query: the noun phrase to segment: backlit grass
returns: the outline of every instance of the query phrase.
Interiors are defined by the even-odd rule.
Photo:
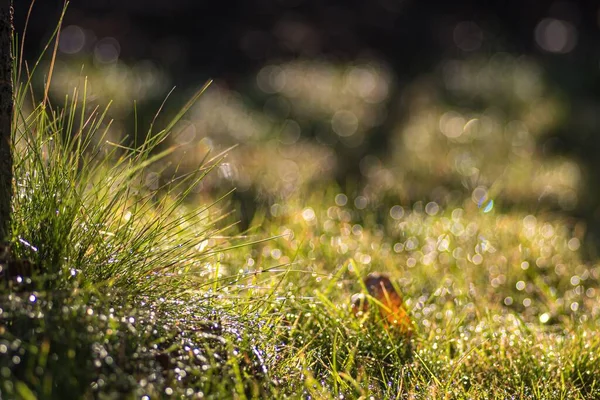
[[[406,132],[399,128],[394,159],[380,161],[371,156],[362,166],[365,188],[343,192],[332,180],[332,148],[299,142],[299,132],[282,132],[279,145],[271,138],[238,150],[232,164],[222,164],[227,153],[211,154],[212,143],[204,137],[196,143],[185,135],[186,116],[203,89],[166,125],[144,127],[145,141],[113,140],[107,109],[90,106],[85,78],[61,103],[35,98],[30,75],[17,73],[15,128],[15,190],[10,257],[2,262],[0,297],[0,394],[2,398],[291,398],[330,399],[599,398],[600,263],[582,257],[586,225],[557,211],[571,209],[578,200],[580,171],[572,161],[540,158],[535,139],[544,133],[560,105],[545,96],[531,64],[506,58],[453,64],[445,70],[451,96],[467,96],[508,109],[506,113],[451,109],[439,100],[418,102]],[[339,147],[355,145],[372,132],[363,117],[385,107],[392,86],[385,70],[366,65],[349,68],[348,76],[326,63],[305,71],[307,61],[262,69],[258,83],[263,92],[297,98],[295,115],[325,114],[333,120],[327,135],[341,136]],[[401,295],[412,322],[409,334],[388,324],[377,311],[383,302],[369,296],[363,280],[371,272],[386,273]],[[231,224],[231,204],[218,194],[225,180],[246,184],[268,197],[244,233]],[[251,124],[248,118],[233,118],[243,105],[233,98],[205,126],[240,133],[234,123]],[[343,83],[326,92],[342,103],[318,104],[328,97],[313,95],[311,79]],[[351,297],[358,292],[364,294],[369,307],[363,314],[352,312]],[[483,70],[485,93],[461,78]],[[7,271],[24,260],[31,260],[32,271],[8,277]],[[515,67],[497,85],[486,75],[494,75],[499,65]],[[272,119],[266,119],[270,133],[252,124],[249,136],[278,132]],[[552,213],[534,204],[543,194],[554,198]],[[305,78],[300,81],[279,80],[281,74]],[[505,163],[512,154],[516,160],[509,169]],[[281,126],[301,129],[289,120]],[[490,148],[503,151],[489,158]],[[340,99],[335,89],[348,96]]]

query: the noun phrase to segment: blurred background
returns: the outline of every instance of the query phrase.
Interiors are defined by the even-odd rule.
[[[561,214],[574,230],[586,231],[588,256],[595,257],[600,235],[600,5],[595,1],[550,1],[528,0],[469,1],[377,0],[370,1],[254,0],[220,2],[196,0],[75,0],[70,3],[63,22],[51,92],[55,105],[87,77],[90,108],[112,102],[109,114],[114,120],[109,129],[110,140],[142,140],[166,96],[175,87],[155,124],[162,127],[209,78],[215,81],[174,130],[170,143],[184,145],[165,166],[147,173],[145,184],[154,189],[174,176],[195,169],[206,158],[237,144],[217,171],[194,188],[190,202],[200,202],[237,187],[232,197],[242,231],[252,225],[254,216],[277,217],[287,203],[334,185],[357,209],[388,210],[396,203],[405,207],[428,208],[429,215],[441,208],[469,203],[489,213],[492,209]],[[63,1],[38,0],[33,7],[26,31],[25,57],[31,65],[46,45],[61,15]],[[30,1],[15,1],[15,28],[23,33]]]

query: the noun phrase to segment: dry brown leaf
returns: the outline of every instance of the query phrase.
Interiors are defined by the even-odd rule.
[[[375,272],[370,274],[363,280],[370,296],[374,298],[378,303],[379,312],[383,320],[384,324],[388,329],[392,328],[404,334],[410,335],[412,332],[412,323],[407,311],[404,306],[402,298],[395,288],[387,275]],[[352,296],[352,311],[356,316],[360,316],[367,312],[369,305],[365,294],[359,293]]]

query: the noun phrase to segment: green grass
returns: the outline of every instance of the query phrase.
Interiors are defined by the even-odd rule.
[[[15,190],[9,260],[2,260],[2,284],[0,288],[0,393],[9,398],[76,398],[102,396],[110,397],[201,393],[221,395],[244,390],[251,379],[240,375],[260,354],[248,339],[257,337],[249,315],[238,313],[235,302],[223,300],[218,266],[223,252],[239,245],[237,239],[223,236],[227,213],[220,210],[220,198],[192,209],[185,206],[184,202],[190,189],[219,164],[224,154],[208,155],[193,173],[156,183],[146,181],[148,168],[160,168],[159,161],[181,149],[162,145],[173,127],[205,89],[201,89],[163,129],[149,128],[144,144],[112,143],[106,139],[108,110],[88,107],[87,87],[75,88],[60,107],[33,97],[32,75],[15,76],[14,174]],[[32,262],[31,271],[14,272],[24,260]]]
[[[593,398],[600,394],[596,375],[600,367],[596,357],[600,343],[594,333],[598,326],[598,266],[587,264],[567,245],[574,237],[563,220],[514,214],[485,213],[476,207],[443,211],[436,215],[408,209],[400,219],[384,216],[378,225],[373,217],[377,210],[357,210],[352,206],[336,206],[331,192],[329,204],[317,195],[308,204],[323,204],[314,217],[301,208],[290,207],[285,215],[272,223],[273,233],[289,230],[294,233],[294,240],[268,243],[257,253],[263,255],[258,264],[273,262],[272,257],[303,259],[304,268],[292,267],[299,272],[286,271],[287,293],[295,299],[286,303],[295,309],[291,342],[302,355],[303,365],[317,375],[319,396],[398,398],[415,396],[421,398]],[[349,296],[361,290],[358,277],[372,271],[385,271],[392,276],[403,294],[416,326],[411,347],[399,337],[392,337],[375,321],[357,321],[349,311]],[[270,286],[267,279],[261,286]]]
[[[58,105],[32,97],[31,75],[17,75],[15,130],[15,193],[11,243],[14,260],[31,260],[35,270],[21,282],[3,277],[0,293],[0,393],[2,397],[28,399],[177,397],[220,398],[364,398],[415,399],[600,398],[600,340],[596,333],[600,325],[600,263],[582,258],[583,225],[559,214],[516,210],[502,197],[476,205],[468,195],[443,205],[433,203],[395,204],[394,193],[375,194],[366,208],[330,182],[287,198],[255,217],[249,234],[241,235],[232,225],[226,198],[205,196],[200,204],[186,201],[194,186],[202,182],[219,164],[225,154],[203,154],[197,169],[183,174],[166,160],[180,158],[186,148],[169,145],[169,135],[204,88],[164,127],[149,126],[144,143],[108,141],[108,111],[90,106],[86,86],[78,87]],[[410,337],[387,328],[376,312],[355,317],[351,310],[351,295],[366,291],[362,279],[370,272],[386,272],[402,295],[414,324]],[[164,171],[159,182],[148,180],[148,171]],[[369,298],[372,310],[378,301]]]

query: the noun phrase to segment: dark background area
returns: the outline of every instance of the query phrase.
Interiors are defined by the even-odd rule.
[[[172,72],[174,84],[199,83],[209,76],[235,83],[236,79],[269,60],[324,56],[350,60],[366,55],[375,54],[389,62],[399,76],[409,79],[443,57],[458,56],[465,52],[453,42],[453,31],[459,22],[474,21],[485,34],[483,44],[472,50],[493,52],[500,50],[539,57],[553,78],[570,90],[592,89],[589,84],[598,81],[599,6],[597,2],[555,1],[416,1],[412,0],[338,1],[323,2],[306,0],[244,1],[213,2],[189,0],[134,0],[122,1],[100,0],[75,0],[70,3],[63,26],[74,24],[93,31],[97,38],[114,37],[120,43],[120,58],[125,60],[140,59],[153,59]],[[567,54],[558,55],[541,50],[535,40],[535,28],[543,18],[555,18],[569,22],[577,28],[577,45]],[[36,2],[28,28],[27,57],[38,53],[44,38],[48,38],[55,26],[63,5],[63,1],[46,0]],[[18,1],[16,5],[16,29],[22,30],[29,5],[27,1]],[[579,73],[567,74],[560,68],[571,68]]]
[[[582,165],[585,172],[585,194],[571,215],[587,220],[592,236],[600,232],[600,156],[600,89],[600,5],[595,1],[450,1],[384,0],[371,1],[265,0],[224,1],[178,0],[75,0],[70,3],[63,26],[76,25],[99,41],[109,38],[118,48],[118,58],[125,61],[150,60],[169,77],[168,85],[181,88],[170,105],[174,110],[185,101],[185,97],[211,77],[223,86],[243,90],[248,84],[248,76],[256,73],[264,64],[297,59],[324,59],[342,62],[368,58],[382,59],[391,67],[399,88],[435,67],[442,59],[467,57],[475,53],[489,55],[499,52],[528,56],[541,65],[544,78],[559,89],[567,107],[566,117],[541,143],[544,153],[567,155]],[[25,59],[35,59],[55,28],[63,3],[55,0],[37,0],[27,30]],[[389,147],[389,136],[385,127],[368,136],[367,143],[359,151],[346,154],[344,164],[335,177],[342,184],[350,177],[361,177],[358,166],[366,154],[383,154]],[[30,2],[18,0],[15,5],[15,24],[18,32],[22,32]],[[159,96],[141,107],[153,111],[163,99]],[[551,29],[542,29],[553,21],[560,21]],[[87,40],[86,46],[94,46],[94,41]],[[403,96],[400,89],[394,96]]]

